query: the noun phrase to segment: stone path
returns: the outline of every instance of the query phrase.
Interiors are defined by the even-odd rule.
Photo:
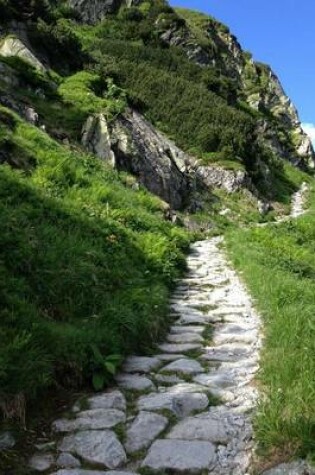
[[[308,191],[308,187],[307,183],[303,182],[300,188],[297,192],[293,194],[292,198],[291,207],[291,212],[290,216],[294,218],[304,214],[305,212],[304,206],[305,200],[305,195]]]
[[[250,298],[236,274],[230,267],[220,246],[223,241],[220,237],[193,244],[188,261],[188,275],[180,281],[171,301],[171,312],[174,322],[165,342],[159,345],[157,353],[151,357],[133,356],[126,359],[121,372],[116,378],[117,386],[108,391],[77,402],[67,416],[54,422],[53,426],[54,438],[32,457],[30,463],[33,468],[44,473],[58,475],[123,475],[170,471],[174,473],[229,475],[245,475],[249,467],[253,445],[251,421],[251,412],[255,405],[257,396],[253,379],[257,370],[260,344],[260,321],[252,305]]]

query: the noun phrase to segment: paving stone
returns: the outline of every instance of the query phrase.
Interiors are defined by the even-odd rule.
[[[127,440],[125,446],[127,453],[131,453],[131,454],[148,447],[159,435],[167,426],[169,422],[167,418],[163,416],[154,413],[146,412],[140,412],[129,429],[127,431]]]
[[[180,318],[179,323],[183,325],[192,325],[205,324],[206,322],[206,318],[202,315],[193,315],[185,314],[187,315],[182,315]]]
[[[168,362],[170,361],[174,361],[178,359],[185,358],[185,355],[181,354],[171,354],[165,353],[167,354],[159,354],[155,356],[159,359],[159,360]]]
[[[54,422],[52,427],[55,432],[62,432],[60,433],[72,432],[80,430],[87,430],[91,429],[95,430],[102,429],[107,429],[112,428],[126,420],[126,417],[124,412],[114,409],[90,409],[92,410],[83,411],[77,414],[77,418],[69,420],[70,419],[61,419]]]
[[[216,416],[208,414],[203,414],[193,417],[186,418],[173,427],[167,438],[185,440],[202,440],[218,444],[226,444],[231,438],[226,427],[225,426],[223,421],[220,417]]]
[[[129,373],[149,373],[157,369],[161,364],[159,359],[155,357],[144,357],[132,356],[127,358],[123,366],[123,371]]]
[[[125,389],[137,391],[154,390],[155,386],[149,378],[135,374],[129,374],[121,373],[116,376],[115,379],[119,387]]]
[[[308,467],[307,463],[301,460],[302,461],[297,461],[290,463],[286,463],[278,465],[278,466],[264,472],[263,473],[262,475],[315,475],[315,469],[312,469],[309,465]]]
[[[29,467],[36,471],[40,472],[44,472],[51,468],[54,464],[55,460],[54,456],[51,454],[36,454],[31,457],[31,458],[29,462]]]
[[[96,470],[98,471],[92,470],[88,470],[76,468],[72,469],[62,469],[57,471],[50,475],[106,475],[111,472],[102,471]],[[120,473],[118,472],[112,472],[113,473]]]
[[[72,455],[70,453],[66,453],[64,452],[59,455],[56,462],[56,466],[59,468],[79,468],[81,465],[80,461]]]
[[[186,358],[188,359],[180,359],[173,362],[162,368],[161,372],[170,372],[181,373],[185,375],[195,375],[201,373],[205,371],[204,369],[197,360]]]
[[[88,402],[91,409],[116,409],[124,411],[126,410],[126,401],[124,396],[118,389],[113,391],[94,396],[88,399]]]
[[[203,385],[195,383],[191,383],[183,382],[184,383],[180,383],[176,384],[169,388],[167,388],[167,392],[174,393],[182,394],[187,393],[207,393],[209,392],[209,388]]]
[[[139,410],[152,411],[159,411],[165,409],[167,409],[179,417],[184,417],[189,415],[195,411],[202,411],[208,406],[209,402],[207,395],[203,393],[188,393],[164,392],[166,393],[154,394],[141,397],[138,402],[138,406]]]
[[[170,470],[176,472],[189,473],[193,474],[202,472],[211,469],[216,463],[216,458],[215,449],[212,443],[201,441],[190,441],[168,440],[157,440],[151,447],[145,459],[142,464],[142,468],[147,468],[156,471]]]
[[[125,452],[115,433],[109,430],[102,430],[96,431],[90,430],[76,433],[65,437],[59,446],[59,450],[63,452],[69,452],[79,456],[86,462],[110,469],[114,469],[119,467],[124,464],[127,460]]]
[[[201,343],[205,340],[199,335],[195,333],[188,333],[172,334],[172,333],[167,336],[167,341],[171,343]]]
[[[175,344],[176,343],[172,344],[165,343],[160,345],[159,344],[159,349],[164,352],[173,353],[184,353],[189,351],[196,350],[202,348],[202,345],[201,345],[197,343]]]
[[[196,326],[191,325],[185,326],[182,325],[180,326],[175,325],[170,328],[170,332],[176,334],[180,334],[189,332],[190,333],[202,334],[205,329],[205,326],[200,326],[202,325]]]
[[[229,374],[213,372],[214,373],[201,374],[194,377],[194,382],[210,387],[214,386],[216,387],[226,389],[224,388],[229,388],[236,385],[236,381],[234,377]]]

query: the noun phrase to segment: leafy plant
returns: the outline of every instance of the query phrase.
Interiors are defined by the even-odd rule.
[[[93,358],[91,363],[93,368],[92,381],[93,386],[96,391],[100,391],[108,384],[111,379],[116,373],[119,366],[123,362],[123,357],[120,355],[109,355],[104,357],[99,349],[96,345],[92,344],[91,347]]]

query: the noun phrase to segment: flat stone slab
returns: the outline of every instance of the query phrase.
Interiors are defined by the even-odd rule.
[[[178,383],[167,389],[167,392],[172,393],[182,394],[189,393],[208,393],[210,392],[209,388],[201,384],[184,382],[182,383]]]
[[[135,374],[121,373],[116,376],[115,379],[119,387],[130,390],[139,391],[154,390],[155,388],[154,384],[149,378]]]
[[[124,411],[126,410],[126,401],[124,396],[119,390],[115,390],[110,392],[99,395],[94,396],[88,399],[88,402],[91,409],[116,409]]]
[[[155,357],[145,357],[131,356],[126,359],[123,365],[123,371],[127,373],[149,373],[157,369],[161,364],[160,360]]]
[[[306,462],[302,461],[294,461],[296,462],[289,463],[285,463],[264,472],[263,473],[262,475],[315,475],[315,468],[311,468]]]
[[[170,372],[181,373],[185,375],[194,375],[205,372],[204,368],[203,368],[197,360],[186,358],[188,359],[182,359],[172,362],[166,366],[162,368],[161,372]]]
[[[167,341],[171,343],[201,343],[204,341],[200,334],[194,333],[188,333],[172,334],[172,333],[167,336]]]
[[[169,343],[165,343],[160,345],[159,344],[159,349],[164,352],[169,353],[183,353],[194,350],[201,349],[203,345],[196,343],[190,343],[178,344],[174,343],[174,344]]]
[[[59,450],[63,452],[69,452],[79,456],[85,461],[89,463],[98,465],[105,468],[115,469],[126,463],[127,459],[125,452],[115,433],[109,430],[102,430],[96,431],[90,430],[76,433],[65,437],[59,446]]]
[[[154,394],[141,397],[138,401],[138,409],[146,411],[159,411],[165,409],[170,411],[179,417],[184,417],[189,415],[195,411],[201,411],[208,407],[209,401],[207,395],[203,393],[188,393],[165,392],[166,393]]]
[[[36,455],[32,456],[29,462],[29,467],[36,471],[40,472],[44,472],[46,471],[54,465],[55,460],[53,455],[51,454],[34,454]]]
[[[179,326],[175,325],[170,328],[170,332],[174,334],[191,333],[202,334],[205,329],[205,326],[195,326],[191,325],[185,326]]]
[[[182,315],[180,318],[179,323],[183,325],[194,325],[203,324],[207,323],[207,322],[206,318],[202,315],[193,315],[185,314],[187,315]]]
[[[195,376],[194,381],[198,384],[204,385],[209,387],[210,388],[213,386],[217,388],[225,389],[226,388],[230,388],[234,386],[237,386],[237,382],[235,378],[231,375],[229,373],[223,374],[225,373],[220,373],[212,372],[214,373],[202,374]]]
[[[183,440],[201,440],[219,444],[226,444],[231,438],[225,425],[223,420],[207,413],[198,415],[198,416],[186,418],[173,427],[167,438]]]
[[[60,433],[72,432],[82,430],[86,430],[93,429],[91,430],[107,429],[112,428],[121,423],[125,422],[126,418],[125,413],[119,410],[115,409],[90,409],[92,410],[83,411],[77,414],[77,418],[69,420],[70,419],[62,419],[58,420],[53,423],[52,427],[55,432],[62,432]]]
[[[212,443],[201,441],[160,440],[156,440],[151,447],[145,459],[142,464],[143,468],[151,469],[155,471],[170,470],[177,472],[188,473],[199,473],[211,469],[216,463],[216,458],[215,449]]]
[[[125,446],[127,452],[131,454],[148,447],[159,435],[167,426],[169,422],[167,418],[161,415],[153,413],[147,412],[140,412],[134,421],[131,426],[127,431],[127,440]]]
[[[174,361],[178,359],[185,358],[185,355],[181,354],[170,354],[167,353],[163,354],[159,354],[155,356],[160,360],[164,362]]]
[[[75,469],[62,469],[57,471],[50,475],[105,475],[109,473],[110,472],[100,471],[79,469],[73,468]],[[112,472],[115,473],[117,472]]]

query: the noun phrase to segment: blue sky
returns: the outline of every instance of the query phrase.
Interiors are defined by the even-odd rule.
[[[273,69],[280,79],[285,90],[297,108],[302,122],[315,143],[315,43],[314,39],[315,29],[315,0],[177,0],[171,0],[171,6],[180,6],[206,12],[228,25],[232,33],[236,35],[243,48],[250,51],[256,60],[270,64]]]

